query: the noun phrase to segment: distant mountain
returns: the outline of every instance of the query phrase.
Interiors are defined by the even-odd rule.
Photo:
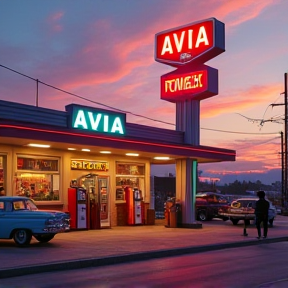
[[[248,182],[255,182],[259,180],[260,181],[264,184],[269,185],[277,181],[282,181],[281,176],[281,169],[275,169],[265,173],[248,173],[238,174],[236,175],[232,174],[220,175],[222,176],[217,175],[217,177],[220,178],[220,182],[216,184],[222,185],[232,183],[237,180],[241,182],[245,181]],[[208,175],[208,177],[216,177],[216,175]],[[203,174],[205,174],[205,171],[203,171]]]
[[[227,174],[223,175],[217,174],[212,174],[205,172],[205,169],[201,169],[202,171],[201,176],[206,177],[217,178],[221,178],[217,185],[223,185],[227,184],[232,183],[237,180],[241,182],[245,181],[249,182],[255,182],[259,180],[264,184],[269,185],[277,181],[281,181],[281,169],[273,169],[266,173],[256,173],[250,172],[252,173],[234,174]],[[167,165],[151,165],[151,175],[161,177],[168,177],[172,175],[176,176],[175,165],[173,164],[169,164]]]

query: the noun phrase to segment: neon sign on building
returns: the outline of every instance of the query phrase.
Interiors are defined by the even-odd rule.
[[[99,109],[95,109],[88,107],[71,104],[71,105],[66,106],[66,111],[68,111],[71,116],[70,127],[76,129],[91,131],[96,132],[113,134],[120,135],[125,135],[126,129],[125,130],[126,119],[126,115],[122,113],[118,113],[111,111]]]

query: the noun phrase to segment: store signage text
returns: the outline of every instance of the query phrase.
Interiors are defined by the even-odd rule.
[[[206,80],[207,76],[206,71],[201,71],[194,73],[190,73],[187,75],[183,75],[180,77],[174,77],[163,79],[163,83],[161,83],[164,87],[164,93],[167,94],[173,93],[179,91],[187,90],[194,91],[201,90],[204,84],[206,87]]]
[[[187,99],[194,99],[201,100],[218,94],[218,70],[205,65],[201,65],[199,71],[190,71],[190,69],[177,69],[177,70],[161,76],[161,99],[169,101],[174,102]]]
[[[107,162],[92,161],[86,160],[71,160],[71,169],[74,170],[85,170],[104,171],[108,171],[109,169],[109,163]]]
[[[183,26],[167,30],[156,34],[155,37],[155,60],[159,62],[171,65],[177,67],[182,66],[190,62],[198,61],[199,62],[204,63],[225,51],[224,36],[224,24],[214,18],[193,23]]]
[[[99,112],[93,111],[86,109],[81,109],[75,110],[74,108],[72,119],[72,127],[78,129],[94,131],[107,133],[125,135],[125,117],[123,114],[111,113],[105,110],[105,112]]]

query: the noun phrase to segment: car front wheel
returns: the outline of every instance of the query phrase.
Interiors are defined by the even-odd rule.
[[[207,218],[206,211],[199,211],[198,214],[198,220],[203,221],[207,221]]]
[[[239,221],[238,219],[231,219],[231,220],[233,224],[233,225],[237,225]]]
[[[269,220],[269,223],[272,228],[273,226],[274,218],[273,218]]]
[[[32,237],[32,235],[30,231],[25,229],[16,229],[13,235],[14,242],[19,246],[24,246],[29,245]]]
[[[42,243],[46,243],[53,239],[55,235],[56,234],[44,234],[42,235],[34,235],[35,239],[40,242]]]

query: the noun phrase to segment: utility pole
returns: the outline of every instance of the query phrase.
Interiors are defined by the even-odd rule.
[[[281,132],[281,145],[282,165],[282,199],[281,203],[283,207],[288,205],[288,153],[288,123],[287,125],[288,117],[288,97],[287,92],[288,94],[288,89],[287,85],[288,85],[287,80],[288,76],[287,73],[284,73],[284,93],[280,93],[285,95],[284,96],[284,104],[285,109],[284,122],[284,141],[283,138],[283,132]],[[272,106],[274,106],[283,105],[283,104],[272,104]]]
[[[287,204],[287,192],[288,180],[287,182],[288,176],[288,168],[287,170],[288,165],[287,156],[288,156],[287,149],[288,131],[287,132],[288,127],[287,123],[288,113],[287,94],[287,73],[285,73],[284,75],[285,91],[284,89],[285,105],[285,115],[284,119],[285,123],[284,140],[284,156],[285,154],[284,163],[284,195],[285,207]]]
[[[284,157],[284,138],[282,130],[281,133],[281,181],[282,185],[281,190],[281,206],[284,207],[284,200],[285,190],[284,186],[285,187],[284,183],[285,175],[284,162],[285,164]]]

